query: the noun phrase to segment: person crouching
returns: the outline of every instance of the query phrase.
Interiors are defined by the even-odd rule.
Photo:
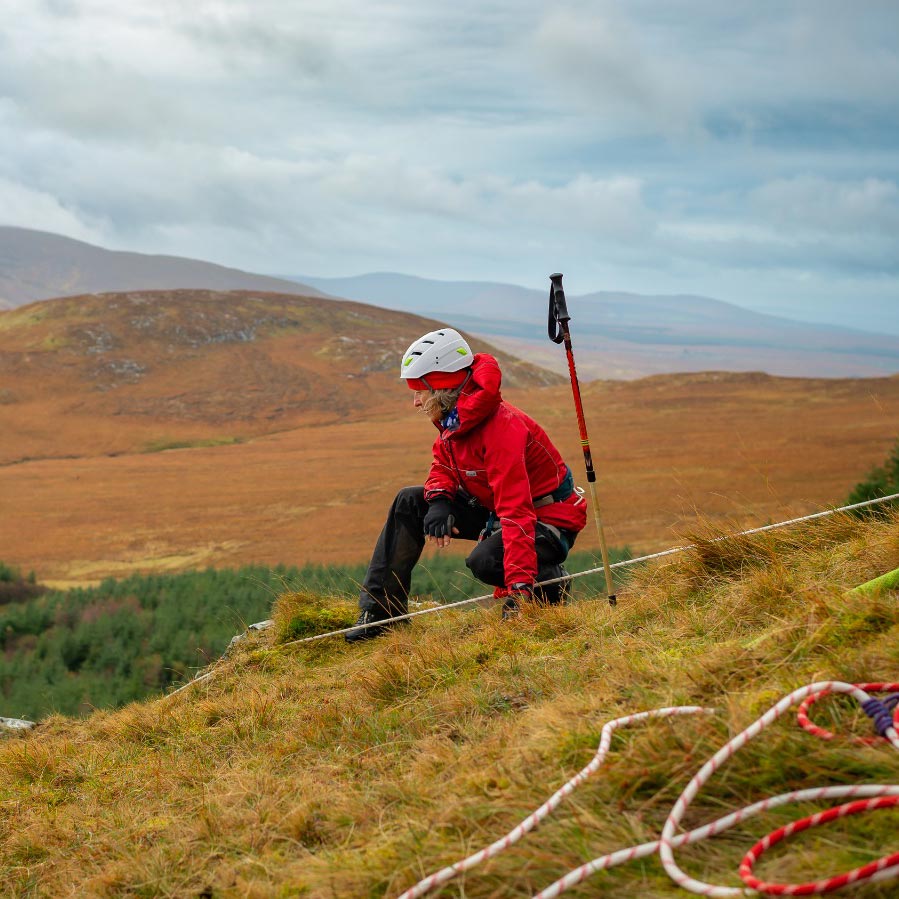
[[[547,605],[564,602],[568,586],[562,564],[586,522],[586,504],[581,491],[575,488],[572,473],[542,427],[530,416],[501,398],[501,371],[496,358],[486,353],[473,354],[467,341],[454,329],[444,328],[424,334],[404,353],[400,375],[413,391],[413,406],[428,416],[438,430],[426,484],[403,488],[397,493],[375,547],[360,593],[358,621],[344,637],[349,642],[371,639],[383,633],[392,623],[385,620],[407,613],[412,572],[428,540],[443,548],[456,538],[477,542],[464,562],[478,579],[497,588],[495,595],[504,597],[503,619],[518,617],[520,600],[532,598]],[[557,583],[534,587],[537,582],[562,578]]]

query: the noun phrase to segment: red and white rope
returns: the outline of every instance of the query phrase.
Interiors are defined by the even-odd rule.
[[[849,694],[861,704],[869,701],[871,697],[856,685],[835,681],[816,683],[794,691],[783,698],[751,725],[727,743],[703,766],[690,782],[676,802],[664,825],[660,839],[659,853],[660,859],[668,875],[683,888],[701,895],[713,897],[725,897],[753,894],[745,889],[712,885],[695,879],[686,874],[675,862],[673,853],[675,833],[690,804],[709,778],[743,746],[795,704],[810,696],[824,691]],[[885,735],[895,748],[899,749],[899,736],[894,728],[890,726]],[[821,798],[834,798],[838,793],[822,792]],[[770,801],[768,807],[775,807]]]
[[[801,703],[797,715],[798,722],[805,730],[813,735],[825,740],[835,740],[835,735],[811,721],[808,711],[812,703],[827,695],[827,691],[809,696]],[[899,692],[899,683],[863,683],[855,685],[867,693]],[[883,738],[877,737],[852,737],[852,741],[859,744],[870,745],[880,743]],[[899,732],[899,704],[893,711],[894,728]]]
[[[752,874],[753,864],[767,849],[795,833],[850,815],[881,808],[893,807],[899,804],[899,796],[893,795],[851,802],[805,818],[780,828],[762,839],[745,855],[740,867],[740,876],[751,889],[773,895],[809,895],[835,891],[843,887],[873,880],[878,874],[882,880],[899,874],[899,851],[838,876],[803,884],[783,884],[761,881]]]
[[[810,802],[837,798],[894,796],[899,798],[899,785],[889,786],[874,784],[861,784],[850,787],[824,787],[804,789],[768,798],[688,832],[677,836],[672,841],[672,847],[678,848],[722,833],[734,826],[772,808],[789,803]],[[570,872],[536,895],[533,899],[553,899],[569,888],[584,881],[594,873],[640,858],[656,854],[661,842],[657,840],[602,856]]]
[[[674,833],[688,806],[708,779],[746,743],[799,701],[828,692],[849,693],[862,704],[871,698],[856,685],[839,682],[821,682],[797,690],[782,699],[755,722],[721,748],[700,770],[680,796],[666,822],[660,840],[630,847],[605,855],[575,869],[539,893],[534,899],[551,899],[600,870],[658,853],[667,872],[677,884],[693,892],[708,896],[755,895],[757,889],[724,887],[707,884],[689,877],[674,862],[672,849],[713,836],[764,811],[790,803],[842,798],[863,799],[862,805],[851,803],[851,811],[832,810],[795,823],[766,838],[746,856],[754,855],[747,872],[751,878],[751,863],[770,845],[794,832],[844,815],[899,802],[899,785],[862,784],[804,789],[768,798],[687,833]],[[398,899],[416,899],[512,845],[554,810],[572,791],[599,768],[608,752],[614,729],[647,719],[692,714],[710,714],[712,710],[694,706],[665,708],[624,716],[607,723],[602,729],[599,747],[592,761],[550,798],[547,802],[504,837],[474,855],[430,875],[402,894]],[[850,883],[873,882],[899,876],[899,857],[898,853],[837,877],[802,885],[765,884],[765,891],[782,895],[796,895],[830,891]],[[888,727],[884,736],[899,750],[899,737],[894,727]]]
[[[563,799],[571,793],[600,767],[610,747],[612,735],[615,729],[649,718],[691,714],[713,714],[714,710],[693,706],[680,707],[669,707],[633,714],[608,722],[602,729],[599,747],[592,761],[561,788],[536,811],[525,819],[504,837],[469,857],[427,877],[418,884],[401,895],[398,899],[416,899],[458,875],[474,867],[481,862],[498,854],[516,842],[556,809]]]

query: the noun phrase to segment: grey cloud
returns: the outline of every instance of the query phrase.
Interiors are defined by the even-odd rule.
[[[741,5],[696,1],[672,6],[655,2],[570,4],[548,13],[535,32],[535,46],[546,72],[604,119],[596,127],[611,135],[624,128],[631,133],[655,133],[671,137],[694,136],[698,128],[721,132],[716,125],[728,121],[733,132],[761,139],[769,123],[810,104],[823,111],[846,103],[881,114],[899,109],[895,85],[899,82],[899,62],[894,35],[899,32],[899,5],[875,1],[868,16],[842,3],[760,3]]]
[[[546,71],[566,89],[574,92],[580,103],[607,120],[599,127],[610,132],[618,128],[637,133],[658,131],[679,133],[691,130],[696,125],[694,103],[690,96],[691,71],[669,55],[663,62],[640,43],[636,28],[613,6],[602,4],[591,12],[561,8],[546,15],[534,33],[534,53]]]
[[[59,18],[76,18],[79,14],[79,5],[77,0],[39,0],[39,5],[50,14]]]
[[[752,193],[750,201],[757,212],[775,225],[808,232],[865,234],[870,237],[870,233],[899,234],[899,186],[893,181],[875,178],[867,178],[860,181],[835,182],[819,177],[805,175],[790,179],[783,179],[763,185]]]
[[[181,27],[181,32],[196,43],[203,50],[220,54],[230,66],[238,70],[243,75],[277,69],[288,75],[318,79],[335,72],[339,63],[332,40],[326,32],[305,31],[298,26],[275,21],[267,22],[246,18],[226,23],[203,19],[192,20]]]
[[[340,274],[390,267],[429,276],[540,280],[555,265],[599,279],[605,287],[703,292],[728,288],[726,299],[752,299],[760,283],[813,284],[824,294],[882,280],[896,291],[897,177],[899,54],[893,45],[899,6],[872,0],[862,15],[838,2],[752,3],[573,0],[558,8],[533,0],[423,0],[419,3],[352,0],[231,0],[190,7],[177,0],[132,5],[106,0],[12,0],[9,25],[0,36],[0,199],[15,225],[49,226],[119,248],[178,253],[265,271]]]

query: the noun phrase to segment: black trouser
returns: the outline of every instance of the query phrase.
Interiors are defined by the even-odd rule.
[[[412,571],[426,545],[423,524],[428,507],[422,486],[402,488],[396,496],[374,550],[360,595],[360,609],[377,611],[390,616],[407,612]],[[504,556],[501,528],[498,523],[491,536],[477,544],[465,560],[466,565],[479,580],[494,586],[505,587]],[[559,577],[558,566],[567,557],[567,551],[550,529],[538,522],[535,528],[535,546],[538,568],[537,581]],[[490,512],[483,507],[454,499],[453,506],[454,526],[459,532],[454,538],[476,541],[486,524]],[[546,587],[546,598],[550,601],[558,600],[558,585]]]

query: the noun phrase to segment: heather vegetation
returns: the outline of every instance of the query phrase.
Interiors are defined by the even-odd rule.
[[[705,760],[788,691],[825,678],[859,682],[899,679],[899,594],[889,589],[862,596],[850,588],[899,565],[899,512],[862,520],[842,514],[796,527],[720,542],[716,532],[695,534],[693,550],[637,567],[612,609],[598,590],[561,609],[526,608],[520,621],[502,623],[496,609],[448,610],[424,616],[371,643],[350,646],[339,640],[287,646],[308,620],[338,622],[353,618],[353,600],[308,589],[287,589],[274,604],[275,627],[243,641],[200,682],[179,693],[78,719],[51,716],[32,732],[0,741],[0,861],[9,895],[394,897],[424,876],[502,837],[591,759],[604,723],[617,716],[668,705],[694,704],[717,709],[714,715],[663,720],[618,731],[602,769],[521,842],[433,895],[502,898],[532,895],[577,865],[606,852],[657,838],[673,802]],[[828,743],[803,731],[789,713],[735,755],[691,804],[686,825],[694,826],[774,794],[824,784],[899,783],[899,753],[884,743],[861,745],[850,737],[871,734],[870,721],[847,699],[816,702],[813,717],[838,736]],[[792,838],[765,855],[755,870],[768,879],[800,881],[835,874],[895,850],[896,809],[853,817]],[[742,823],[725,835],[675,852],[689,874],[734,887],[739,859],[756,840],[780,825],[836,803],[785,806]],[[653,857],[596,875],[566,895],[674,897],[685,895]],[[895,895],[895,881],[861,888],[852,895],[871,899]]]
[[[30,572],[25,578],[18,569],[0,561],[0,606],[7,603],[26,600],[39,595],[46,591],[41,585],[37,584],[34,572]]]
[[[249,624],[270,617],[273,600],[280,593],[300,590],[325,597],[356,597],[364,572],[364,564],[351,566],[247,567],[237,570],[211,570],[165,575],[134,575],[122,580],[109,579],[96,587],[42,594],[40,586],[23,581],[14,569],[0,564],[0,603],[5,583],[19,600],[0,607],[0,715],[36,720],[49,713],[82,714],[136,700],[193,676],[194,672],[219,658],[235,634],[242,633]],[[458,557],[435,556],[416,570],[412,590],[419,601],[447,602],[484,594],[487,588],[472,578]],[[570,562],[575,572],[596,566],[589,553],[575,553]],[[599,576],[594,574],[577,583],[579,592],[593,590]],[[626,552],[614,552],[614,558],[626,557]]]

